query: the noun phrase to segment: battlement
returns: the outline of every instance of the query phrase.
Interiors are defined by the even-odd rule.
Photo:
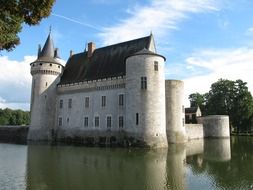
[[[45,74],[54,75],[58,75],[62,73],[63,66],[59,64],[53,63],[47,63],[35,62],[31,64],[31,73],[32,75],[39,74]]]
[[[60,85],[57,86],[57,89],[58,93],[63,93],[71,91],[85,91],[100,90],[104,90],[120,88],[125,88],[125,76],[117,76],[119,77],[114,77],[101,79],[85,81],[80,82],[76,83],[72,83]]]

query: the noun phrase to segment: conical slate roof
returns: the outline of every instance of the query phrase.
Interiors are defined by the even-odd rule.
[[[39,56],[40,57],[47,57],[54,58],[54,46],[53,41],[51,37],[51,34],[49,34],[47,39],[41,52]]]
[[[150,55],[159,56],[163,58],[165,60],[167,59],[163,56],[156,53],[145,48],[143,48],[143,49],[127,57],[129,57],[139,55]]]
[[[51,35],[50,32],[45,43],[41,52],[39,52],[37,60],[34,62],[40,62],[53,63],[60,64],[58,60],[56,59],[59,58],[57,54],[55,58],[55,50],[52,38],[51,39]]]

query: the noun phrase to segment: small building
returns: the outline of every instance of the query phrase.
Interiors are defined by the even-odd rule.
[[[197,122],[197,117],[201,117],[202,115],[201,111],[198,105],[197,107],[195,107],[185,108],[185,121],[187,124],[191,123],[196,124]]]

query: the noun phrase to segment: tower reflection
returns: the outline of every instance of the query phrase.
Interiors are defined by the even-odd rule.
[[[230,140],[226,139],[222,140],[206,141],[193,141],[186,144],[173,144],[165,149],[130,149],[108,148],[94,148],[67,146],[28,145],[27,176],[27,190],[41,189],[45,190],[58,189],[64,190],[71,189],[79,190],[80,189],[104,190],[111,189],[133,190],[146,189],[166,189],[181,190],[188,189],[189,174],[187,174],[187,168],[191,168],[192,173],[201,173],[211,168],[206,166],[209,165],[213,168],[217,167],[212,162],[222,161],[222,162],[231,160]]]

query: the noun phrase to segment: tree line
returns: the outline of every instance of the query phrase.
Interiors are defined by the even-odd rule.
[[[0,109],[0,125],[28,125],[30,122],[30,112],[28,111],[17,110],[13,110],[8,108],[4,109]]]
[[[251,94],[247,87],[247,83],[240,80],[235,81],[223,79],[219,79],[219,80],[211,85],[210,91],[204,94],[201,94],[197,92],[189,95],[190,105],[192,107],[199,106],[202,112],[202,116],[211,115],[229,115],[230,122],[230,126],[236,133],[243,132],[253,132],[253,99]]]

